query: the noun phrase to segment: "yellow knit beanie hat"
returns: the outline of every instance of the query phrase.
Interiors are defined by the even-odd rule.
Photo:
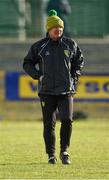
[[[46,23],[46,30],[47,32],[54,27],[58,27],[57,26],[64,28],[64,23],[62,19],[57,16],[57,12],[54,10],[50,10],[48,14],[48,17]]]

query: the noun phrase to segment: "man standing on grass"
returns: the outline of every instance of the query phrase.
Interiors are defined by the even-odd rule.
[[[59,112],[61,122],[60,135],[60,158],[63,164],[70,164],[70,157],[67,151],[68,146],[69,148],[72,129],[72,125],[73,103],[73,95],[75,92],[78,78],[81,73],[81,69],[83,66],[83,56],[76,42],[71,39],[66,37],[63,35],[64,23],[57,15],[57,12],[54,10],[50,10],[49,15],[46,22],[46,27],[47,35],[45,38],[38,41],[32,45],[27,55],[24,59],[23,67],[27,74],[28,74],[34,79],[38,79],[39,81],[38,92],[40,99],[42,109],[43,117],[43,123],[44,129],[43,133],[45,144],[46,152],[48,155],[48,164],[56,164],[57,160],[55,153],[55,131],[56,117],[56,113],[57,107]],[[35,66],[38,65],[38,68]]]

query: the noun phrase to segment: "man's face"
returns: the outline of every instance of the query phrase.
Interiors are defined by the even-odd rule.
[[[55,27],[53,28],[49,31],[49,35],[51,39],[56,40],[60,38],[62,36],[63,32],[63,28],[61,27]]]

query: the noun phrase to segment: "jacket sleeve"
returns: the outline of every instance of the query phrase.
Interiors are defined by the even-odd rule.
[[[23,68],[28,75],[29,75],[34,79],[39,79],[40,75],[41,77],[41,72],[38,70],[37,70],[35,66],[39,63],[39,59],[37,51],[37,48],[34,47],[34,45],[32,45],[28,53],[24,59],[23,66]]]
[[[84,60],[83,55],[80,49],[75,42],[75,51],[74,55],[72,59],[71,66],[71,74],[75,81],[75,84],[77,82],[80,75],[81,75],[81,71],[84,65]]]

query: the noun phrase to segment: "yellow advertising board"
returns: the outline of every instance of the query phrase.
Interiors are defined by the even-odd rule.
[[[0,100],[4,100],[4,96],[5,98],[4,93],[4,82],[5,72],[4,71],[0,71]]]
[[[76,96],[75,94],[75,98],[84,99],[103,99],[108,100],[109,98],[109,76],[103,75],[83,75],[85,76],[81,76],[81,77],[78,84],[78,90]]]
[[[77,89],[77,92],[74,98],[77,101],[102,101],[109,102],[109,75],[97,74],[86,74],[88,75],[83,75],[80,77]],[[6,78],[6,99],[13,100],[30,100],[38,98],[38,81],[33,79],[27,75],[22,73],[17,73],[9,73],[7,74],[5,80]]]
[[[38,81],[37,80],[33,80],[32,78],[28,76],[23,75],[19,77],[19,94],[20,98],[34,98],[38,97],[37,88]]]

